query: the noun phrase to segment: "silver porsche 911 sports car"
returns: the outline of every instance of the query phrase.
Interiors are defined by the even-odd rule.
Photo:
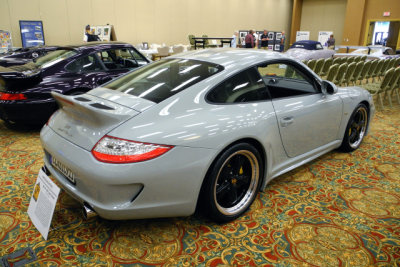
[[[69,96],[53,93],[60,107],[41,131],[41,139],[45,153],[45,167],[70,195],[82,203],[88,215],[95,213],[106,219],[129,219],[155,217],[186,216],[194,213],[196,209],[203,210],[205,214],[213,220],[223,222],[235,219],[245,212],[255,199],[257,192],[265,188],[270,180],[336,148],[349,152],[358,148],[368,130],[369,122],[375,110],[371,95],[366,91],[357,87],[337,88],[334,84],[322,80],[302,63],[275,52],[255,50],[213,49],[193,51],[160,60],[114,80],[83,95]]]

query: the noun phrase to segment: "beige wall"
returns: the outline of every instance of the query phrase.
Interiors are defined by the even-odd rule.
[[[310,31],[310,40],[318,40],[318,35],[319,31],[332,31],[335,37],[336,41],[336,45],[340,45],[342,39],[345,16],[346,12],[346,8],[347,0],[303,0],[301,19],[300,28],[301,31]]]
[[[400,0],[366,0],[366,6],[363,21],[361,27],[361,44],[365,44],[365,33],[368,28],[368,22],[373,21],[400,20]],[[383,12],[388,11],[391,13],[390,17],[383,17]],[[398,45],[400,47],[400,39]]]
[[[44,29],[46,44],[70,44],[82,42],[83,29],[86,24],[97,25],[104,25],[108,23],[114,26],[117,39],[135,44],[145,41],[152,43],[165,43],[169,45],[180,43],[188,43],[187,34],[199,35],[206,34],[210,36],[231,36],[234,30],[251,29],[263,30],[265,27],[269,30],[284,30],[289,33],[291,20],[292,0],[158,0],[0,0],[0,29],[11,30],[14,46],[21,46],[19,27],[19,20],[42,20]]]

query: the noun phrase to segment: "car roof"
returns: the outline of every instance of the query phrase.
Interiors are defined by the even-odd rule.
[[[133,47],[132,45],[127,43],[115,41],[105,42],[100,41],[98,42],[92,42],[63,46],[59,47],[59,49],[70,49],[83,51],[84,50],[94,50],[111,48],[116,47]]]
[[[291,58],[278,52],[268,51],[260,49],[253,49],[231,48],[214,48],[208,49],[194,50],[174,56],[169,58],[178,58],[196,60],[204,61],[224,66],[226,68],[243,68],[243,66],[249,66],[269,60],[279,59],[286,58]]]
[[[301,41],[297,41],[292,44],[295,44],[316,44],[320,43],[319,41],[309,40],[299,40]]]
[[[297,41],[293,43],[290,47],[291,48],[301,48],[309,50],[314,50],[316,48],[317,44],[321,45],[321,43],[317,41],[309,40],[300,40],[302,41]]]

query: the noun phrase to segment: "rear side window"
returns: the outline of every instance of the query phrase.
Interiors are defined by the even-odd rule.
[[[209,102],[216,103],[224,104],[231,103],[243,103],[250,102],[261,101],[269,99],[266,87],[259,74],[254,68],[251,68],[238,74],[237,74],[223,82],[210,91],[206,97]]]
[[[104,86],[105,88],[112,89],[152,101],[158,103],[187,88],[223,70],[223,67],[219,65],[195,60],[173,59],[165,59],[145,66],[139,69],[113,81]]]
[[[103,70],[103,68],[100,63],[94,55],[92,54],[93,55],[85,56],[81,57],[75,60],[66,66],[66,70],[70,72],[89,72]]]

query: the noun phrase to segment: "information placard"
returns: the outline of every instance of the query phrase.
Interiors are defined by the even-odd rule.
[[[327,42],[331,34],[333,34],[333,32],[331,31],[319,31],[318,40],[323,46],[327,46]]]
[[[60,189],[45,173],[42,169],[39,172],[33,191],[28,209],[28,214],[32,221],[35,226],[42,235],[46,241],[50,227],[54,211],[60,191]]]
[[[43,45],[45,44],[43,26],[42,21],[27,21],[19,20],[21,35],[22,46],[25,47],[30,47],[34,46]]]
[[[308,31],[297,31],[296,34],[296,41],[307,40],[311,39],[310,38],[310,32]]]

